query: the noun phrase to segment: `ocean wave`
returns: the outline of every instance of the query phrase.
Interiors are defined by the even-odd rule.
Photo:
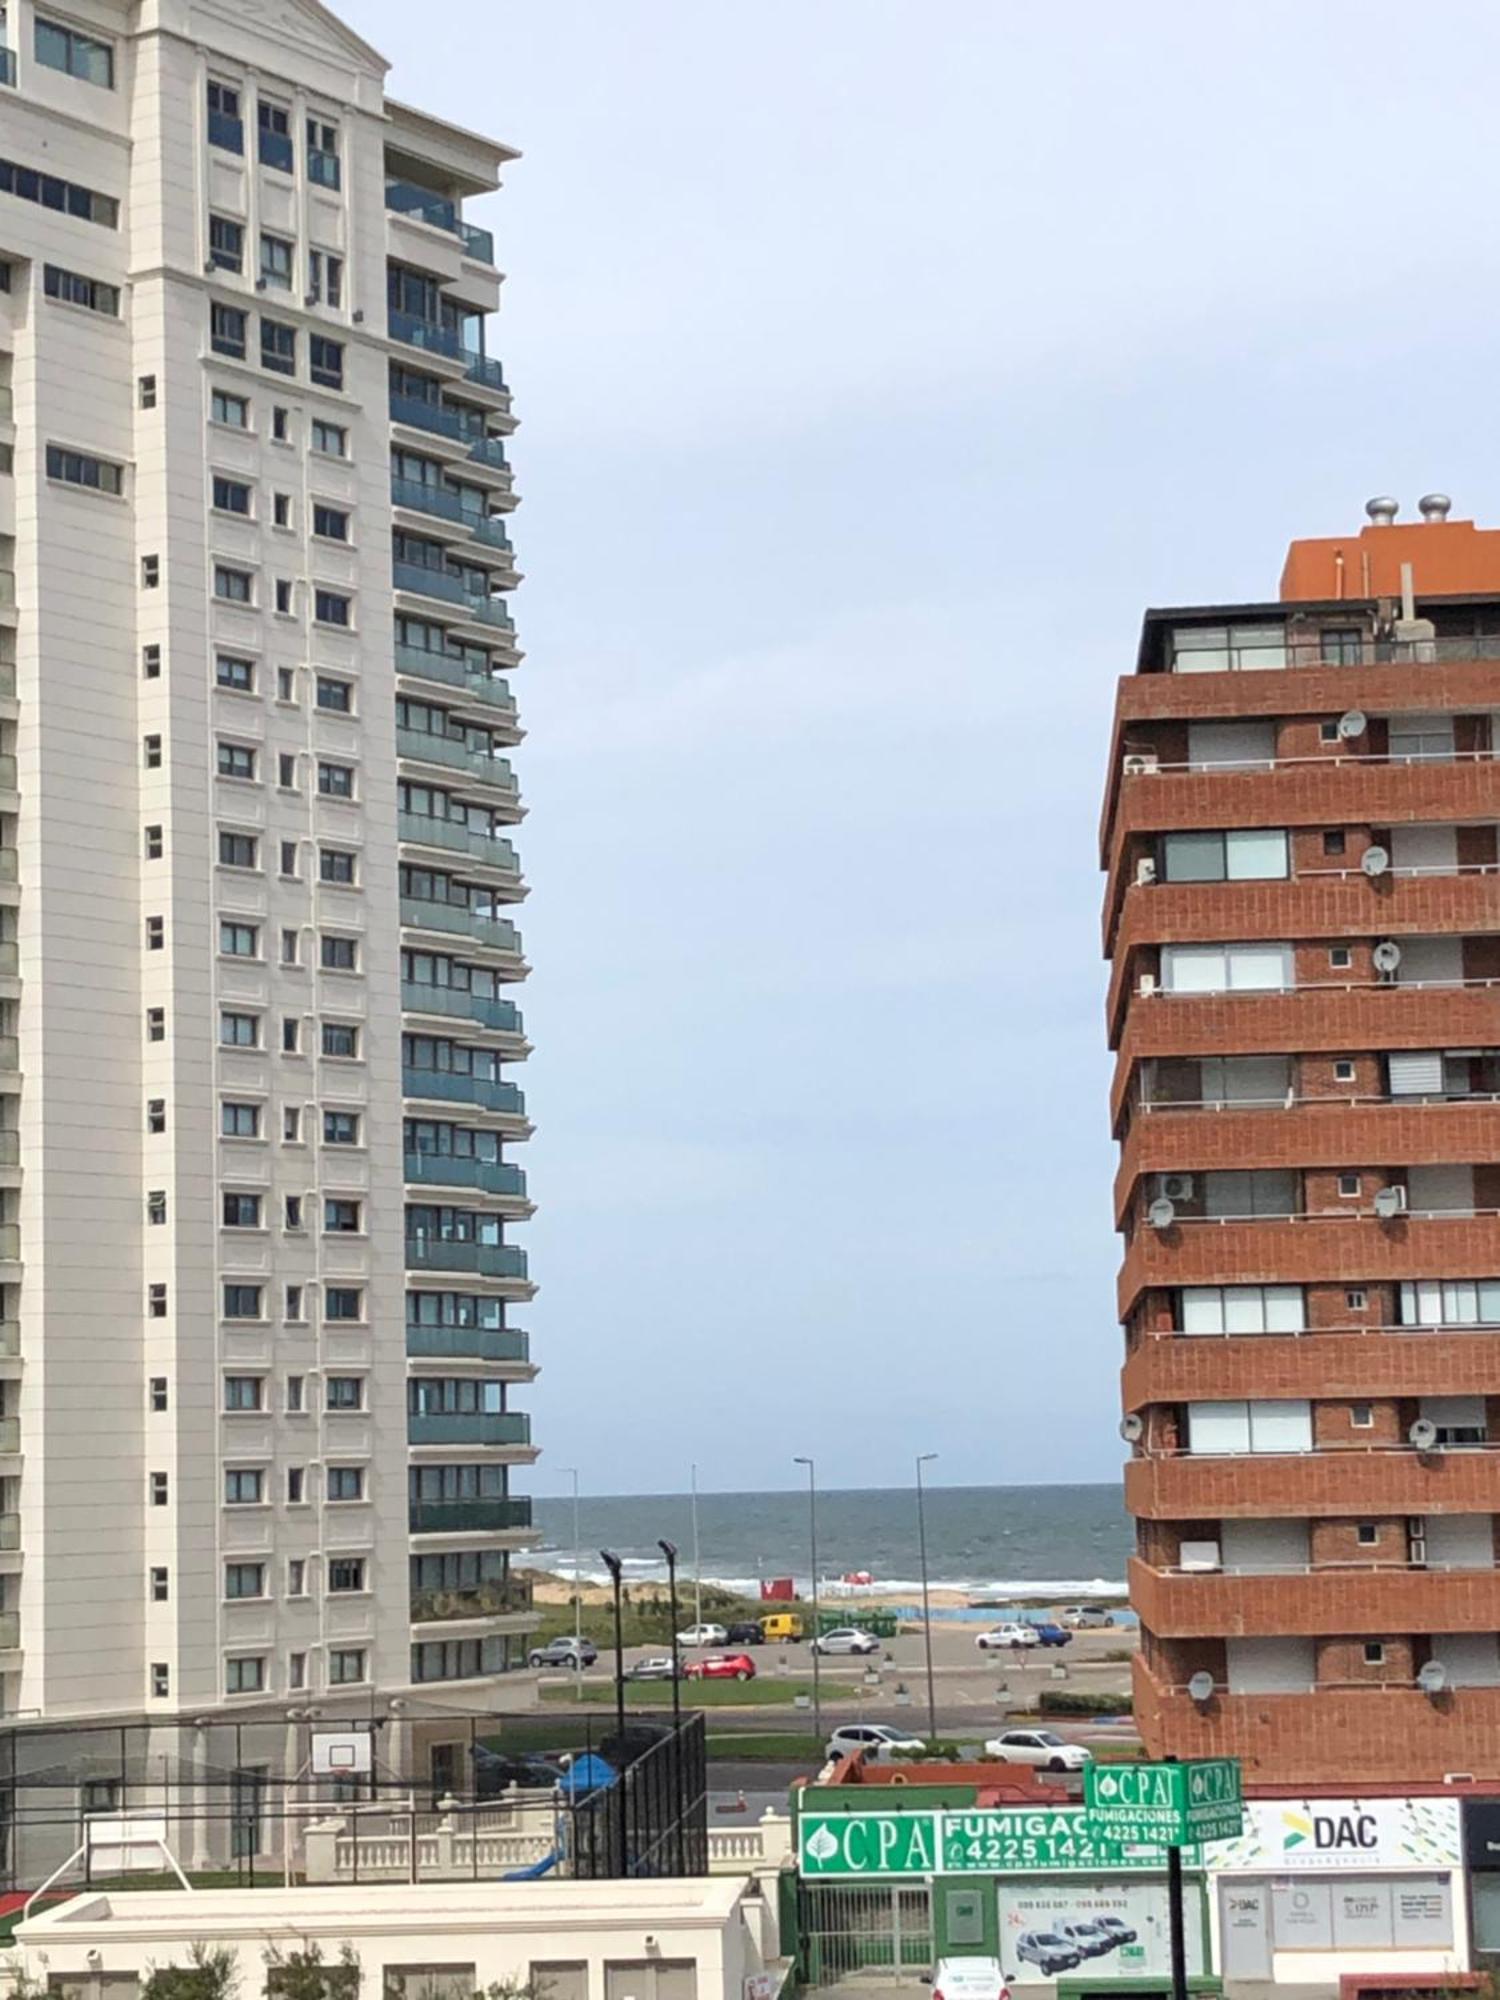
[[[972,1598],[1006,1601],[1041,1598],[1057,1602],[1123,1598],[1127,1588],[1124,1579],[1088,1578],[1010,1578],[993,1580],[931,1576],[928,1587],[946,1592],[961,1592]],[[844,1585],[838,1577],[820,1580],[819,1599],[828,1604],[897,1597],[920,1600],[921,1580],[907,1577],[875,1577],[869,1585]],[[667,1568],[660,1557],[621,1557],[622,1570],[630,1573],[629,1581],[667,1584]],[[760,1595],[761,1577],[724,1575],[705,1571],[702,1584],[754,1599]],[[531,1559],[534,1565],[569,1583],[574,1579],[572,1552],[543,1547]],[[586,1585],[606,1585],[610,1579],[606,1568],[583,1561],[579,1567],[579,1579]],[[679,1562],[677,1578],[679,1600],[685,1611],[690,1602],[695,1581]],[[794,1576],[794,1586],[802,1597],[809,1595],[809,1579]]]

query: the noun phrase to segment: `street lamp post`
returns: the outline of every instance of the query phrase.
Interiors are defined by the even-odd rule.
[[[815,1461],[812,1457],[795,1456],[793,1462],[806,1467],[808,1474],[812,1628],[810,1638],[813,1680],[814,1734],[821,1739],[822,1733],[821,1715],[820,1654],[817,1647],[819,1602]]]
[[[699,1530],[697,1468],[694,1463],[690,1468],[691,1490],[691,1530],[692,1534],[695,1606],[695,1625],[702,1629],[702,1592],[701,1559]]]
[[[582,1701],[581,1602],[581,1545],[579,1489],[579,1471],[575,1468],[564,1468],[571,1479],[572,1488],[573,1540],[573,1604],[575,1616],[575,1641],[574,1656],[575,1700]]]
[[[672,1640],[671,1645],[673,1734],[672,1761],[674,1788],[674,1828],[673,1849],[678,1875],[683,1872],[682,1861],[683,1817],[679,1642],[678,1637],[677,1546],[665,1538],[657,1543],[667,1563]]]
[[[600,1554],[612,1581],[615,1643],[615,1700],[617,1735],[616,1748],[616,1765],[613,1782],[616,1799],[616,1822],[618,1843],[617,1866],[622,1877],[627,1871],[625,1848],[625,1786],[627,1759],[625,1739],[625,1696],[623,1663],[622,1562],[618,1555],[603,1549]]]
[[[925,1536],[925,1518],[923,1466],[936,1460],[936,1452],[917,1455],[915,1463],[921,1588],[929,1719],[929,1746],[936,1743],[938,1732],[933,1661],[928,1569]]]

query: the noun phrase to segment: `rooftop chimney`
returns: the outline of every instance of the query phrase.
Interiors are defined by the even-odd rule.
[[[1418,504],[1422,520],[1433,523],[1446,521],[1453,503],[1448,495],[1435,492],[1423,496]]]
[[[1378,527],[1388,527],[1393,524],[1399,511],[1399,503],[1396,499],[1385,496],[1378,496],[1367,501],[1365,510],[1371,522]]]

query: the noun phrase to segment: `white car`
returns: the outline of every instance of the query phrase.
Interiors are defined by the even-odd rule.
[[[812,1640],[811,1651],[824,1655],[865,1655],[877,1653],[881,1650],[881,1641],[872,1635],[857,1628],[833,1628]]]
[[[688,1648],[707,1647],[724,1648],[727,1644],[727,1630],[722,1624],[706,1622],[691,1626],[676,1635],[679,1646]]]
[[[932,2000],[1011,2000],[1010,1991],[998,1959],[991,1957],[948,1957],[937,1962],[932,1978]]]
[[[1027,1649],[1036,1647],[1039,1643],[1039,1635],[1033,1627],[1019,1622],[1003,1623],[977,1635],[976,1644],[981,1650],[1008,1649]]]
[[[1092,1761],[1092,1753],[1087,1747],[1066,1742],[1052,1731],[1044,1729],[1013,1729],[985,1742],[984,1749],[987,1754],[1008,1763],[1027,1764],[1057,1772],[1079,1770]]]
[[[1091,1606],[1076,1606],[1065,1609],[1061,1615],[1061,1623],[1067,1628],[1075,1630],[1112,1628],[1115,1622],[1112,1613],[1103,1607]]]
[[[890,1726],[874,1724],[852,1724],[841,1726],[833,1731],[826,1746],[826,1755],[830,1758],[839,1758],[863,1749],[871,1760],[888,1757],[896,1750],[920,1752],[926,1749],[925,1740]]]

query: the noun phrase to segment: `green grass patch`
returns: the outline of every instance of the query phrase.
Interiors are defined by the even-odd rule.
[[[739,1682],[731,1680],[691,1680],[680,1683],[681,1706],[685,1709],[792,1705],[797,1693],[810,1693],[810,1684],[768,1678]],[[613,1710],[615,1696],[612,1683],[584,1682],[584,1701],[579,1704],[572,1685],[542,1685],[540,1694],[543,1704]],[[626,1683],[626,1707],[665,1710],[671,1708],[671,1688],[669,1683]]]
[[[733,1761],[794,1762],[804,1765],[810,1773],[820,1768],[824,1760],[824,1739],[812,1735],[774,1732],[732,1733],[711,1729],[707,1737],[707,1749],[710,1760]]]
[[[622,1592],[622,1632],[625,1645],[669,1649],[673,1635],[670,1600],[663,1585],[635,1584]],[[702,1589],[703,1618],[726,1625],[756,1621],[769,1610],[796,1608],[762,1604],[758,1599],[744,1598],[707,1584]],[[569,1602],[536,1606],[541,1621],[530,1643],[536,1647],[555,1637],[573,1635],[575,1628],[574,1605]],[[615,1636],[612,1604],[583,1605],[580,1625],[582,1633],[602,1651],[614,1651]],[[678,1589],[678,1629],[686,1629],[694,1620],[693,1591]]]
[[[1144,1746],[1138,1742],[1121,1743],[1101,1742],[1096,1740],[1090,1745],[1095,1763],[1120,1763],[1138,1761],[1144,1757]]]

